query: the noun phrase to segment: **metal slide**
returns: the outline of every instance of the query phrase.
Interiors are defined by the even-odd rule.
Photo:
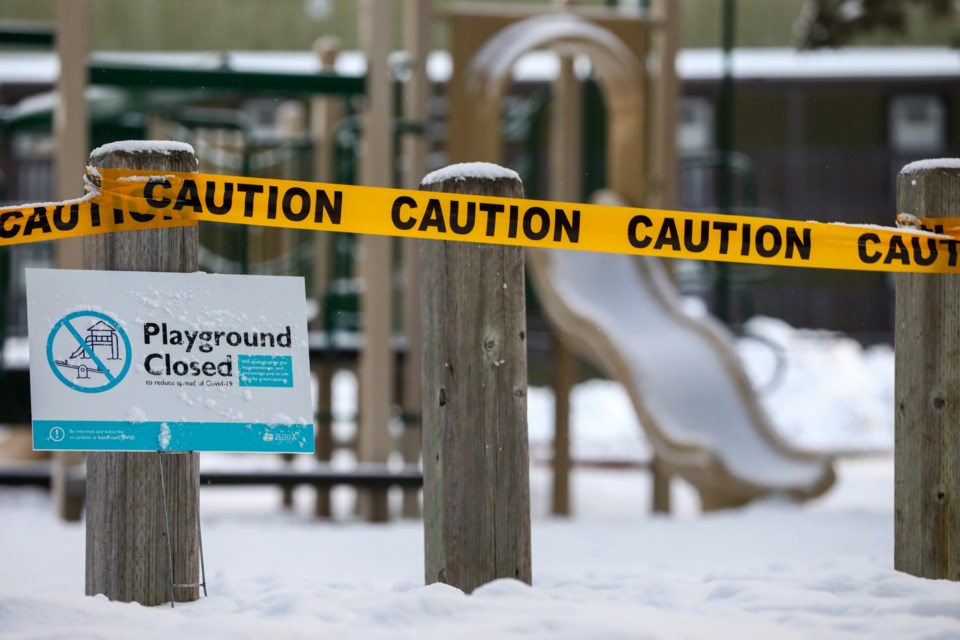
[[[527,249],[528,267],[551,326],[574,352],[593,363],[625,386],[650,441],[669,472],[681,476],[698,489],[704,510],[734,507],[764,496],[781,495],[804,500],[823,494],[836,479],[829,456],[793,448],[776,433],[758,402],[746,374],[731,346],[733,340],[724,327],[711,317],[693,318],[680,309],[680,297],[660,259],[575,251]]]

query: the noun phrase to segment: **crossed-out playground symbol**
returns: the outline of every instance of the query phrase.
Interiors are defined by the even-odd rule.
[[[53,372],[59,380],[72,389],[87,393],[103,392],[116,386],[126,375],[130,367],[130,341],[119,323],[105,314],[93,311],[82,311],[68,314],[54,325],[47,340],[47,360]]]

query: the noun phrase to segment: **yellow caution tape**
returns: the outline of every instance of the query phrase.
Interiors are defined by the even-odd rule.
[[[188,225],[201,221],[285,228],[617,253],[782,266],[879,271],[957,273],[960,219],[918,219],[902,213],[902,228],[795,221],[754,217],[529,200],[206,174],[99,169],[97,192],[77,202],[0,209],[0,245],[126,230]]]
[[[99,193],[80,199],[58,203],[30,204],[0,208],[0,246],[69,238],[120,231],[195,225],[197,220],[180,217],[175,218],[164,212],[138,212],[138,203],[129,199]]]

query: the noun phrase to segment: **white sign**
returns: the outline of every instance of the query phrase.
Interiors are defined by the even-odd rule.
[[[305,295],[303,278],[254,276],[30,269],[26,270],[34,450],[313,452],[314,448]]]

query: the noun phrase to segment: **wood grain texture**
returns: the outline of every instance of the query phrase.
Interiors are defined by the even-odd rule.
[[[199,583],[199,524],[197,519],[199,486],[199,455],[195,453],[178,454],[90,452],[87,463],[86,569],[86,595],[104,594],[111,600],[156,605],[169,602],[169,573],[158,467],[161,458],[164,466],[174,561],[174,582],[184,584]],[[198,227],[136,231],[90,236],[85,239],[86,268],[100,270],[129,270],[159,272],[195,272],[198,268]],[[173,151],[167,154],[119,152],[90,159],[90,165],[101,167],[179,171],[197,171],[197,162],[192,153]],[[199,597],[198,588],[179,588],[175,590],[175,601],[193,601]]]
[[[896,406],[895,483],[895,569],[926,578],[960,580],[960,368],[960,275],[897,274],[895,340],[896,344],[895,387]],[[930,168],[919,172],[901,173],[897,180],[897,211],[925,217],[960,217],[960,169]]]
[[[423,394],[422,407],[423,429],[425,558],[427,583],[444,582],[468,592],[497,578],[513,578],[531,583],[529,468],[527,424],[527,378],[524,276],[524,254],[522,248],[440,241],[422,241],[421,246],[421,293]],[[424,190],[523,198],[522,185],[517,179],[470,179],[431,184]]]

